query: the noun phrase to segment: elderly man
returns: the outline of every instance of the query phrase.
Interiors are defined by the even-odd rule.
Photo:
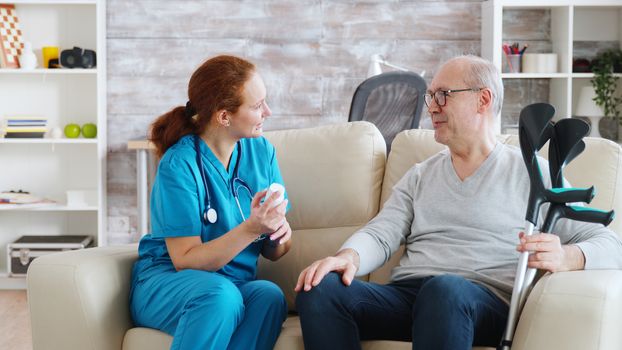
[[[529,267],[553,271],[622,267],[622,242],[614,233],[601,225],[565,220],[559,222],[555,234],[543,233],[525,237],[521,234],[528,197],[529,181],[519,148],[496,142],[494,126],[503,101],[503,87],[498,70],[489,62],[474,56],[461,56],[445,62],[431,83],[425,101],[433,123],[436,141],[448,146],[446,150],[411,168],[397,184],[381,212],[346,241],[336,255],[316,261],[301,272],[295,289],[306,349],[360,349],[360,340],[379,339],[412,341],[413,349],[448,350],[471,349],[473,345],[494,346],[499,344],[507,320],[508,308],[519,252],[534,251],[529,260]],[[406,252],[392,274],[391,283],[384,285],[354,280],[354,275],[365,275],[387,262],[401,244],[406,244]]]

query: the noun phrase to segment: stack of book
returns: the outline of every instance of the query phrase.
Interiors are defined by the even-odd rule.
[[[5,138],[43,138],[47,130],[47,119],[39,117],[11,117],[7,118],[6,117]]]
[[[21,190],[17,191],[4,191],[0,192],[0,210],[28,209],[48,206],[56,204],[51,200],[35,196],[27,192]]]

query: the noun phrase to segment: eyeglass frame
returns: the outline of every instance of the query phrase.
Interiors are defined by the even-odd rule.
[[[425,105],[429,108],[433,99],[439,107],[444,107],[447,103],[447,98],[450,93],[470,91],[477,92],[481,91],[486,88],[466,88],[464,89],[454,89],[442,90],[438,90],[432,93],[428,93],[424,94],[424,101]],[[444,104],[440,104],[436,96],[440,91],[443,95]]]

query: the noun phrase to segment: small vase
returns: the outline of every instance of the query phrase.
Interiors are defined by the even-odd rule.
[[[35,69],[37,66],[37,60],[35,55],[32,49],[31,43],[30,42],[26,42],[22,51],[21,55],[19,56],[19,60],[20,68],[23,69]]]

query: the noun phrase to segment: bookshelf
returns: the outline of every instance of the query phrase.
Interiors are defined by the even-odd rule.
[[[531,44],[525,53],[541,53],[552,52],[557,54],[557,73],[502,73],[505,88],[520,86],[524,91],[539,84],[548,90],[548,101],[537,101],[524,98],[520,101],[521,106],[503,106],[502,119],[518,120],[518,113],[524,105],[537,102],[549,102],[556,107],[556,119],[575,116],[576,104],[581,87],[591,84],[592,73],[574,73],[572,67],[573,59],[578,58],[592,59],[599,50],[622,48],[622,2],[617,0],[488,0],[482,3],[482,26],[481,30],[482,56],[490,60],[501,70],[503,62],[502,44],[516,41]],[[534,11],[546,14],[547,21],[534,21]],[[523,38],[512,32],[517,26]],[[551,23],[547,27],[543,27],[542,22]],[[527,25],[521,26],[521,22],[531,24],[531,28]]]
[[[40,197],[55,200],[54,204],[0,207],[0,289],[25,287],[25,279],[17,277],[8,277],[6,245],[23,235],[91,235],[99,246],[106,245],[106,29],[106,0],[22,0],[6,1],[0,0],[0,3],[14,4],[23,35],[22,40],[31,42],[40,67],[32,70],[10,69],[0,69],[0,122],[11,116],[34,116],[46,118],[48,130],[56,126],[62,130],[66,124],[75,123],[81,126],[90,122],[97,126],[97,137],[93,139],[80,138],[72,139],[65,138],[17,139],[0,138],[0,161],[2,172],[0,179],[0,191],[22,189]],[[58,46],[61,51],[76,46],[97,51],[97,67],[92,69],[41,69],[42,61],[41,50],[42,46]],[[67,205],[67,191],[86,191],[90,194],[84,203]]]

